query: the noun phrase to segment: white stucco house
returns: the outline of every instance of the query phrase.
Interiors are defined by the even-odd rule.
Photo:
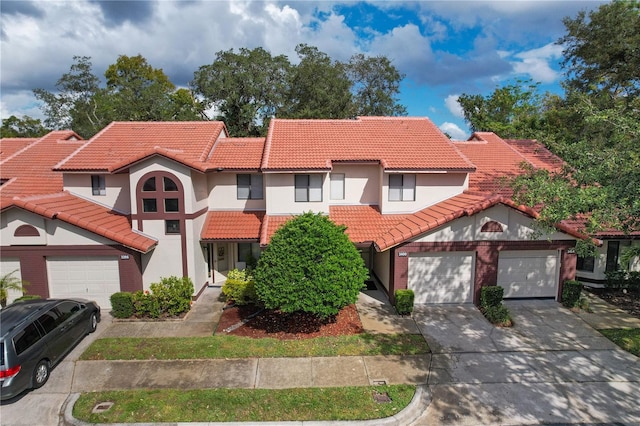
[[[348,228],[346,232],[360,250],[373,278],[392,300],[396,289],[413,288],[417,303],[478,303],[481,286],[502,284],[507,298],[559,298],[564,280],[576,278],[575,239],[587,238],[573,227],[559,224],[555,233],[537,236],[533,233],[534,209],[513,204],[501,178],[519,174],[521,162],[552,170],[562,162],[535,141],[506,141],[491,133],[476,133],[466,142],[451,142],[428,118],[364,117],[351,120],[272,120],[266,138],[232,138],[222,122],[114,122],[86,142],[72,131],[55,131],[39,139],[2,139],[0,148],[1,246],[0,266],[2,274],[15,270],[29,284],[28,293],[49,297],[78,296],[96,300],[104,309],[110,309],[109,297],[113,292],[143,290],[166,275],[189,276],[196,285],[196,294],[207,285],[222,281],[227,270],[244,267],[249,254],[257,258],[277,228],[292,216],[308,211],[321,212]]]

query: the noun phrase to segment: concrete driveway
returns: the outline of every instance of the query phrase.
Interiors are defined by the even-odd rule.
[[[74,372],[75,362],[89,345],[109,328],[113,317],[107,312],[103,311],[101,320],[95,333],[87,335],[52,371],[49,380],[41,389],[25,392],[17,397],[7,401],[3,401],[0,407],[0,422],[3,426],[32,425],[54,426],[60,424],[61,407],[70,394]]]
[[[565,423],[607,423],[640,424],[640,363],[638,358],[619,349],[580,318],[553,301],[521,301],[506,303],[516,324],[511,328],[496,328],[489,324],[475,307],[467,305],[445,306],[421,306],[416,308],[414,318],[433,351],[431,370],[428,383],[433,401],[415,425],[455,424],[460,425]]]

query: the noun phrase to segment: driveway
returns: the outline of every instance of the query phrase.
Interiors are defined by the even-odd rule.
[[[17,397],[7,401],[3,401],[0,410],[0,421],[3,426],[32,425],[43,425],[54,426],[60,424],[60,411],[61,407],[70,394],[75,364],[79,357],[89,345],[110,327],[112,316],[103,311],[101,320],[95,333],[87,335],[52,371],[49,380],[42,388],[24,393]]]
[[[418,306],[414,312],[414,318],[433,351],[431,370],[428,383],[433,401],[415,425],[448,424],[462,425],[564,423],[608,423],[639,424],[640,364],[638,358],[619,349],[580,318],[554,301],[520,301],[506,303],[512,314],[514,328],[497,328],[489,324],[473,305]]]

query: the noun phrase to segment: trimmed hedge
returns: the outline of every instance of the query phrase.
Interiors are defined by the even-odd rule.
[[[582,285],[579,281],[573,280],[569,280],[564,283],[563,287],[562,296],[562,305],[568,308],[573,308],[579,305],[580,298],[582,289]]]
[[[414,294],[413,290],[407,289],[395,290],[395,299],[396,303],[395,306],[398,314],[403,315],[407,315],[412,313],[414,304]]]
[[[496,307],[501,306],[504,292],[504,288],[495,285],[493,286],[486,286],[481,288],[481,292],[480,303],[482,307]]]
[[[496,325],[507,326],[512,326],[512,320],[508,308],[502,304],[504,289],[499,286],[494,285],[492,286],[485,286],[481,288],[480,305],[480,310],[489,322]]]
[[[128,318],[132,316],[134,312],[133,297],[132,293],[128,292],[119,292],[111,295],[110,299],[112,310],[112,315],[116,318]]]
[[[226,297],[234,302],[238,305],[243,305],[256,303],[258,299],[257,298],[254,280],[227,279],[222,288],[222,292]]]

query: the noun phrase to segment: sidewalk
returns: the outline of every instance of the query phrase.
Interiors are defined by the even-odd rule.
[[[588,292],[583,292],[589,300],[589,307],[591,312],[579,312],[578,315],[580,317],[591,326],[596,329],[623,328],[640,328],[640,319],[632,316],[620,309],[604,301],[598,297]]]

